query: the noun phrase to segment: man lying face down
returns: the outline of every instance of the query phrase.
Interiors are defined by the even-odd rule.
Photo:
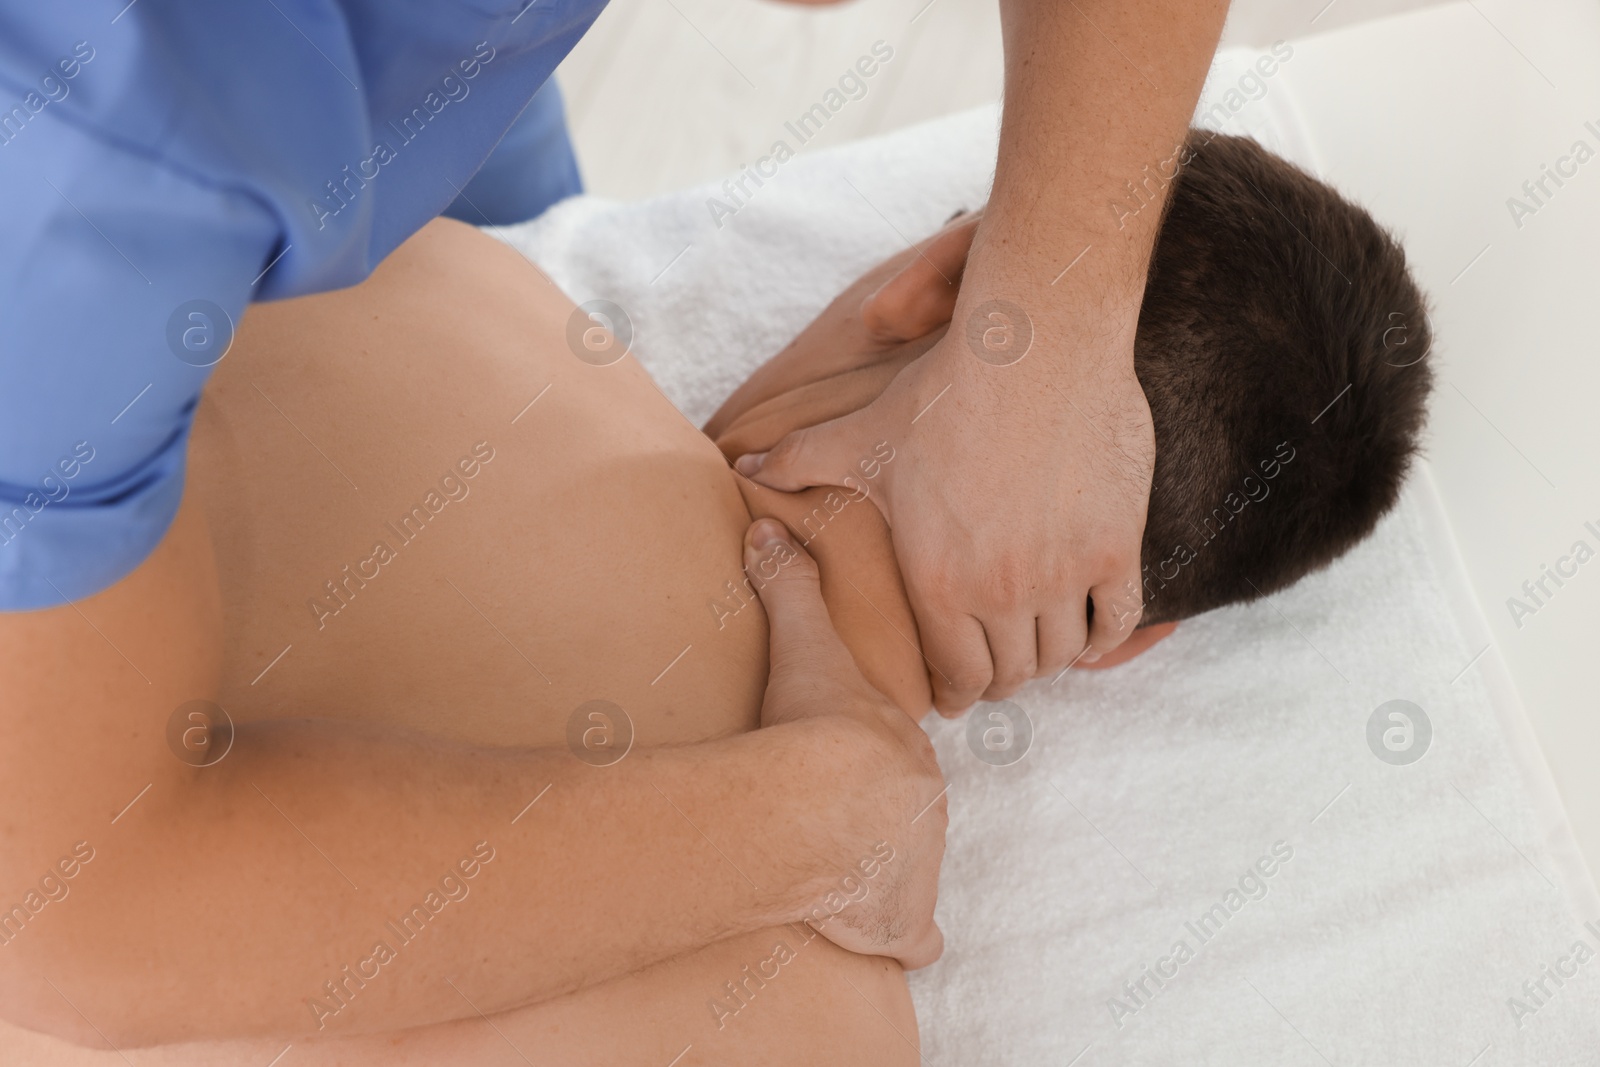
[[[1418,442],[1432,380],[1426,307],[1399,246],[1364,210],[1252,140],[1192,130],[1186,162],[1174,183],[1147,279],[1135,343],[1135,368],[1152,413],[1157,453],[1142,546],[1142,586],[1110,609],[1143,629],[1096,666],[1122,662],[1169,632],[1177,620],[1281,590],[1332,561],[1366,536],[1395,502]],[[771,447],[788,431],[845,414],[869,403],[906,363],[923,353],[943,331],[901,342],[910,330],[887,324],[877,348],[848,335],[854,322],[888,302],[900,309],[882,314],[914,322],[934,304],[948,317],[955,294],[912,293],[905,279],[917,270],[935,279],[941,254],[962,253],[959,230],[947,229],[918,254],[902,256],[863,278],[738,391],[706,427],[730,460]]]

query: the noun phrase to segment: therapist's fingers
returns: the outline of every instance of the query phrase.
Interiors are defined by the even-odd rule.
[[[1088,599],[1072,600],[1042,612],[1037,620],[1038,642],[1038,677],[1048,675],[1053,678],[1066,667],[1083,665],[1088,633]]]
[[[765,453],[746,454],[735,461],[735,467],[741,474],[762,485],[782,491],[792,492],[813,486],[845,484],[846,479],[858,475],[857,464],[870,453],[871,421],[877,410],[877,402],[860,410],[825,423],[791,432]]]
[[[926,660],[929,666],[935,709],[944,717],[956,717],[972,706],[994,680],[994,666],[984,628],[976,617],[946,610],[929,610],[927,606],[917,602],[913,587],[910,593]]]
[[[982,694],[983,700],[1001,700],[1012,695],[1036,675],[1038,646],[1036,620],[1031,610],[1020,613],[982,619],[993,664],[993,678]]]
[[[821,594],[818,566],[808,552],[796,542],[784,525],[776,519],[766,518],[754,522],[747,530],[744,549],[745,570],[759,594],[768,619],[770,638],[770,670],[774,685],[781,687],[792,678],[833,679],[841,675],[852,679],[859,671],[836,631]]]
[[[1092,608],[1087,642],[1089,650],[1084,659],[1091,662],[1117,648],[1133,634],[1142,614],[1141,589],[1136,580],[1137,572],[1118,581],[1110,581],[1091,587],[1090,594]]]
[[[1177,622],[1167,622],[1144,626],[1135,630],[1120,646],[1091,663],[1079,663],[1078,668],[1100,670],[1118,666],[1140,655],[1175,631]]]
[[[968,254],[981,217],[981,212],[960,217],[917,248],[917,252],[903,268],[863,302],[860,314],[871,339],[886,344],[907,341],[923,336],[951,320]]]

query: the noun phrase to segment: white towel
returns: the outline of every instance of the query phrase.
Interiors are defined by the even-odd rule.
[[[1032,720],[1032,748],[1013,766],[984,763],[969,746],[967,721],[928,723],[950,790],[951,825],[938,914],[948,945],[942,961],[910,978],[928,1064],[1435,1064],[1464,1066],[1600,1064],[1600,909],[1528,727],[1474,602],[1425,469],[1375,535],[1330,569],[1261,604],[1206,614],[1129,666],[1029,685],[1014,701]],[[603,297],[624,307],[635,326],[634,352],[691,420],[702,422],[736,384],[864,269],[986,198],[999,115],[990,107],[790,161],[740,203],[711,186],[627,205],[580,197],[501,235],[544,267],[577,302]],[[1303,163],[1314,164],[1314,132],[1299,128],[1289,87],[1292,61],[1261,81],[1265,94],[1222,122]],[[1384,762],[1369,742],[1368,719],[1393,699],[1421,707],[1433,731],[1424,756],[1411,764]],[[1248,75],[1257,54],[1221,55],[1202,104],[1260,94]],[[1574,971],[1559,986],[1544,968]]]

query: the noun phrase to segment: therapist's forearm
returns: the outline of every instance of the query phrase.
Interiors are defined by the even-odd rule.
[[[1136,313],[1168,186],[1158,173],[1183,141],[1227,12],[1227,0],[1000,0],[1006,63],[1004,114],[993,191],[970,256],[962,298],[973,303],[992,297],[1007,298],[1037,315],[1085,301],[1131,320]],[[1068,275],[1060,273],[1082,253]]]
[[[873,795],[890,759],[860,730],[833,716],[698,745],[634,751],[611,768],[585,766],[564,751],[471,749],[377,727],[321,720],[240,724],[230,753],[213,767],[189,768],[169,753],[162,732],[172,707],[216,689],[221,613],[204,526],[189,504],[153,558],[118,586],[80,605],[0,618],[0,805],[0,910],[17,902],[23,915],[1,917],[0,1012],[9,1021],[95,1047],[127,1047],[211,1037],[390,1031],[531,1004],[735,934],[801,918],[822,887],[863,854],[851,827],[868,822],[853,800]],[[54,866],[83,841],[70,875]],[[380,940],[393,958],[375,959]]]
[[[555,753],[456,750],[331,723],[282,723],[241,730],[229,759],[189,778],[158,774],[153,790],[107,835],[49,929],[24,930],[9,951],[26,953],[114,1043],[125,1047],[209,1037],[391,1031],[536,1003],[733,935],[797,919],[804,910],[800,882],[824,869],[791,814],[816,811],[826,732],[805,724],[685,748],[637,751],[614,767],[597,770]],[[373,956],[380,940],[395,953],[386,963]]]

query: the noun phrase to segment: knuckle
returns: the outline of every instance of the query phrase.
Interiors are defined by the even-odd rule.
[[[1003,699],[1014,695],[1029,678],[1007,672],[1007,675],[998,675],[985,692],[985,697],[991,699]]]
[[[1054,600],[1069,593],[1070,587],[1065,578],[1024,559],[1009,556],[997,560],[987,568],[981,589],[977,593],[977,599],[984,607],[997,614],[1009,613],[1021,605],[1046,600]]]
[[[937,546],[921,542],[908,546],[904,562],[922,596],[932,608],[943,610],[951,608],[960,597],[959,579],[962,572],[961,557]]]
[[[793,581],[819,582],[819,574],[815,561],[805,552],[786,542],[779,542],[763,552],[757,560],[747,569],[758,582],[766,584],[781,584]]]
[[[1094,644],[1101,645],[1108,641],[1117,642],[1129,635],[1138,624],[1145,608],[1140,601],[1130,602],[1114,598],[1096,599],[1089,637]]]
[[[1053,653],[1047,657],[1041,657],[1033,677],[1038,678],[1055,675],[1071,661],[1073,655],[1061,653]]]
[[[1098,551],[1089,554],[1083,562],[1090,568],[1090,573],[1099,576],[1118,576],[1128,571],[1128,555],[1115,546],[1105,546]]]
[[[771,580],[778,582],[800,582],[815,585],[820,583],[820,574],[816,563],[807,556],[795,555],[788,560],[777,563],[776,568]]]
[[[985,593],[987,601],[997,606],[1006,606],[1018,603],[1034,590],[1036,583],[1026,569],[1010,561],[1000,564],[993,570],[986,585]]]
[[[992,682],[993,674],[989,668],[967,667],[958,667],[950,672],[947,677],[951,691],[955,694],[970,696],[981,692]]]

